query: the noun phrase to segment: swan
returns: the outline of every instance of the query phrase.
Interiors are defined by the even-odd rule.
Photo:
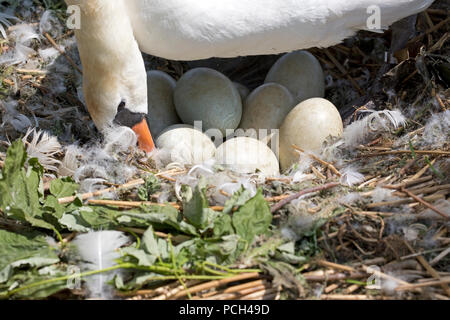
[[[146,72],[141,52],[172,60],[194,60],[215,57],[233,57],[251,55],[275,54],[313,47],[326,47],[334,45],[353,35],[359,30],[368,29],[368,19],[374,14],[378,14],[381,28],[385,28],[396,21],[426,9],[435,0],[206,0],[66,0],[66,4],[78,6],[80,14],[80,27],[75,32],[83,70],[83,90],[88,110],[95,124],[100,131],[112,125],[125,125],[133,129],[137,135],[139,147],[149,153],[155,146],[145,118],[147,111],[147,93]]]

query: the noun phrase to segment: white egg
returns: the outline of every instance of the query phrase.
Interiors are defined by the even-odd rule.
[[[250,91],[247,87],[242,84],[237,82],[233,82],[234,87],[235,86],[239,93],[241,97],[241,100],[244,101],[247,97],[249,95]]]
[[[163,134],[168,131],[179,128],[185,128],[196,129],[193,126],[185,124],[175,124],[170,126],[169,126],[165,128],[165,129],[160,132],[158,136],[156,136],[156,139]],[[200,131],[201,133],[201,130]]]
[[[322,98],[311,98],[299,104],[288,114],[280,128],[279,136],[280,138],[280,147],[279,154],[282,171],[287,169],[300,158],[292,147],[293,144],[305,150],[315,152],[320,152],[323,143],[328,136],[341,136],[343,131],[343,124],[339,113],[335,106],[327,100]]]
[[[247,98],[244,104],[242,118],[239,127],[245,129],[253,128],[257,131],[260,129],[279,129],[284,119],[292,108],[294,107],[294,99],[288,89],[281,85],[276,83],[267,83],[255,89]]]
[[[209,137],[198,130],[193,128],[180,127],[176,127],[170,130],[166,130],[156,139],[156,145],[162,154],[161,159],[164,165],[172,162],[176,162],[187,165],[193,165],[200,164],[214,157],[216,151],[216,147]]]
[[[217,163],[236,172],[245,174],[259,172],[266,176],[274,176],[279,174],[279,164],[275,155],[267,145],[259,140],[247,137],[238,137],[228,140],[218,147],[215,156]]]
[[[236,129],[240,121],[242,113],[242,105],[241,98],[238,91],[231,81],[221,73],[209,68],[197,68],[189,71],[180,78],[175,89],[174,96],[175,106],[178,114],[184,123],[194,125],[194,121],[202,121],[203,130],[213,129],[219,129],[225,137],[226,129]]]
[[[322,68],[318,60],[310,53],[306,51],[295,51],[284,55],[280,58],[276,62],[269,71],[265,79],[265,83],[272,82],[278,83],[286,87],[293,95],[296,103],[299,103],[307,99],[314,97],[324,97],[325,89],[325,80]]]
[[[153,136],[158,136],[162,130],[171,125],[181,123],[181,121],[176,112],[174,103],[173,102],[173,92],[176,85],[176,81],[171,76],[164,72],[156,70],[152,70],[147,73],[148,111],[147,118],[150,130]]]

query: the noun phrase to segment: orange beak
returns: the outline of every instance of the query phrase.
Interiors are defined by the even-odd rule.
[[[145,118],[143,118],[143,120],[139,123],[133,126],[132,129],[136,134],[138,138],[138,145],[140,149],[145,151],[147,152],[151,152],[155,147],[152,136],[148,127],[147,122]]]

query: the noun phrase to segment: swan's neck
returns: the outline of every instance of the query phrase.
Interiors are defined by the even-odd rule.
[[[102,127],[111,121],[111,114],[115,114],[117,107],[122,100],[126,101],[131,111],[147,113],[146,84],[146,74],[141,52],[133,35],[133,30],[126,9],[126,0],[67,0],[68,4],[79,5],[81,14],[80,29],[75,30],[81,60],[83,67],[83,89],[90,114],[98,127]]]

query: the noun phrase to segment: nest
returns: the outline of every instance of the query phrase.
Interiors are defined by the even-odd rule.
[[[326,98],[338,106],[349,136],[342,141],[327,141],[322,154],[313,156],[295,145],[291,151],[299,153],[299,163],[279,177],[264,178],[258,175],[241,175],[208,165],[189,167],[173,164],[163,167],[157,162],[157,155],[145,156],[133,147],[123,149],[123,135],[106,145],[92,123],[81,99],[80,61],[77,55],[73,32],[64,29],[58,17],[62,12],[55,1],[54,18],[43,21],[44,7],[15,7],[15,13],[30,25],[40,24],[40,31],[27,40],[29,58],[17,63],[11,59],[0,67],[0,108],[0,167],[4,166],[8,142],[23,136],[29,154],[36,156],[45,167],[44,189],[48,192],[52,180],[61,175],[75,177],[83,188],[81,194],[58,199],[62,205],[81,199],[89,204],[126,210],[144,205],[171,206],[182,212],[181,186],[188,185],[194,189],[203,175],[207,181],[206,195],[212,211],[223,212],[227,201],[241,184],[253,193],[260,187],[273,215],[272,227],[278,230],[277,239],[290,239],[296,247],[279,249],[273,255],[277,261],[238,260],[232,267],[243,272],[212,280],[193,279],[157,281],[131,291],[117,291],[117,295],[127,299],[337,299],[352,300],[375,299],[450,299],[449,200],[449,131],[450,122],[448,5],[438,0],[431,8],[411,20],[399,22],[384,34],[363,32],[339,45],[326,49],[309,49],[321,62],[327,78]],[[177,79],[191,67],[207,66],[221,71],[233,80],[255,89],[278,56],[250,57],[235,59],[212,59],[194,62],[176,62],[145,56],[146,68],[165,71]],[[4,55],[12,51],[21,40],[0,39],[0,52]],[[54,298],[84,297],[84,290],[65,290],[52,294]],[[0,222],[4,230],[21,230],[22,226],[3,216]],[[58,137],[59,142],[42,133],[26,131],[31,125]],[[158,180],[159,188],[153,191],[148,179],[149,173]],[[352,140],[351,126],[364,133],[361,139]],[[145,229],[122,227],[122,231],[142,235]],[[174,236],[164,230],[154,230],[162,240]],[[76,233],[61,233],[64,243],[70,243]],[[269,241],[262,235],[253,246],[266,245]],[[9,35],[17,27],[11,25],[7,30]],[[54,27],[45,29],[48,22]]]

